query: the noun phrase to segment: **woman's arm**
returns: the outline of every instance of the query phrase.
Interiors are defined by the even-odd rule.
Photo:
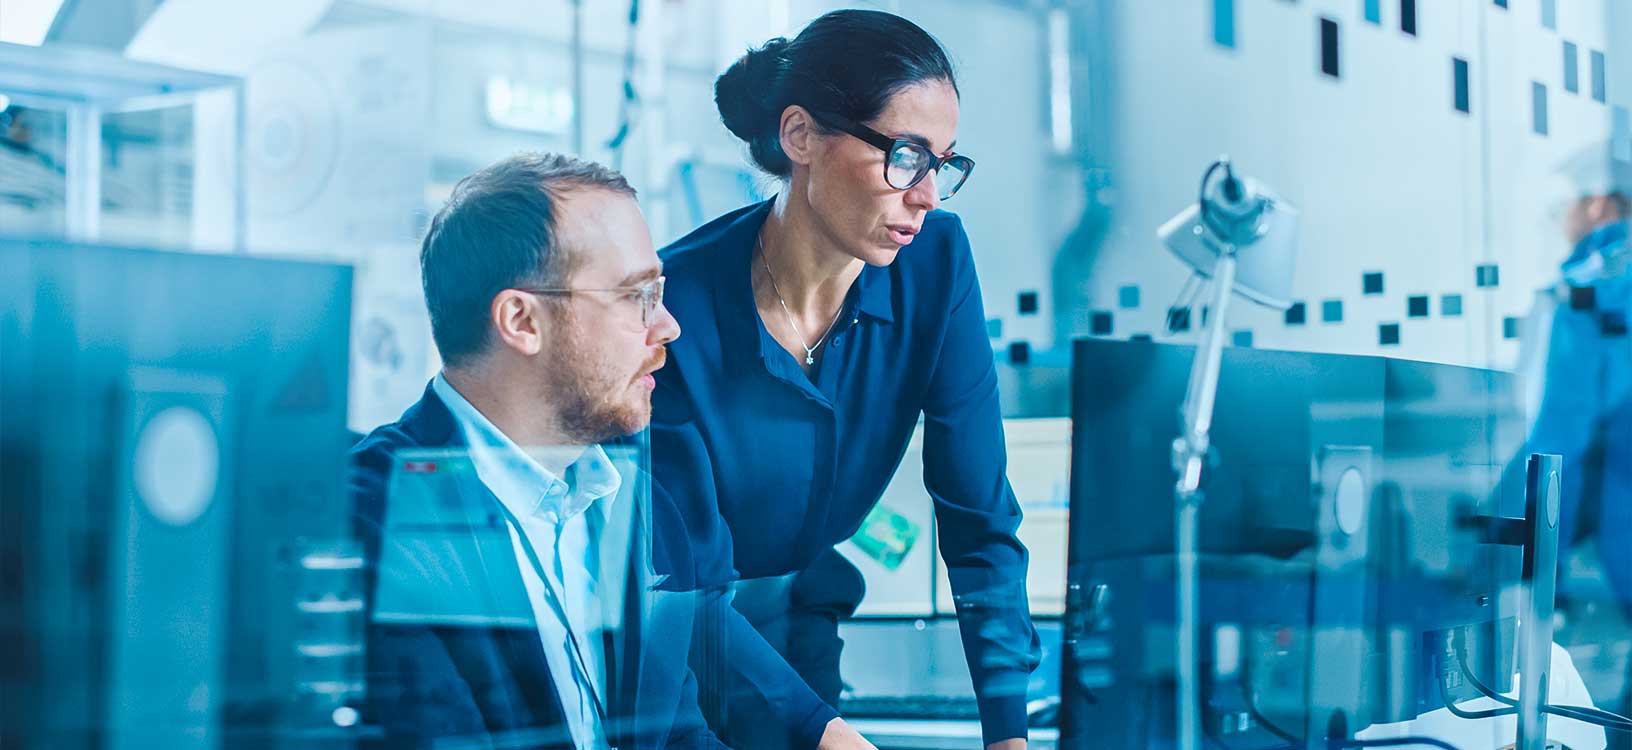
[[[795,670],[731,604],[727,589],[738,577],[733,567],[732,538],[718,508],[708,446],[690,416],[690,405],[678,384],[679,373],[671,370],[658,379],[651,432],[655,538],[662,540],[656,552],[657,572],[669,576],[664,589],[702,591],[703,637],[714,642],[698,644],[723,656],[696,676],[702,686],[729,701],[732,695],[756,694],[772,706],[776,719],[800,739],[803,746],[835,750],[871,747],[854,741],[861,737],[841,721],[836,710],[821,700]]]
[[[1026,690],[1030,674],[1040,660],[1039,640],[1031,622],[1025,584],[1029,554],[1015,535],[1021,519],[1020,507],[1006,478],[1006,458],[995,367],[972,257],[961,223],[955,223],[949,257],[951,297],[947,327],[925,401],[924,455],[925,485],[934,501],[940,549],[947,567],[966,655],[975,688],[986,743],[1006,748],[1023,746],[1026,730]]]

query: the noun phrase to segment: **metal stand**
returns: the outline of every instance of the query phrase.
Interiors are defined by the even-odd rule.
[[[1201,721],[1200,690],[1197,662],[1198,626],[1198,538],[1199,512],[1203,497],[1199,487],[1202,469],[1209,449],[1209,433],[1213,416],[1221,364],[1227,306],[1233,293],[1237,260],[1234,246],[1223,246],[1213,272],[1214,293],[1208,321],[1204,322],[1202,340],[1195,351],[1183,413],[1183,432],[1173,443],[1173,464],[1179,475],[1175,486],[1177,578],[1178,590],[1177,667],[1178,749],[1198,750]]]
[[[1554,454],[1531,454],[1527,465],[1525,543],[1521,577],[1526,594],[1523,618],[1520,624],[1518,657],[1520,681],[1517,731],[1514,750],[1542,750],[1546,748],[1547,714],[1541,709],[1546,705],[1552,650],[1561,491],[1562,456]]]

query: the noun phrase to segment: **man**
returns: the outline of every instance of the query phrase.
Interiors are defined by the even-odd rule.
[[[1628,312],[1632,305],[1632,249],[1628,246],[1629,191],[1632,187],[1632,165],[1606,144],[1580,152],[1563,166],[1577,194],[1562,213],[1563,230],[1571,248],[1552,287],[1540,292],[1524,333],[1520,369],[1526,380],[1533,419],[1525,452],[1560,453],[1566,460],[1560,530],[1560,560],[1570,544],[1596,540],[1605,584],[1623,604],[1632,602],[1632,550],[1623,539],[1632,527],[1632,339],[1627,332]]]
[[[351,488],[371,573],[367,721],[380,727],[387,747],[719,748],[697,709],[695,679],[686,666],[694,605],[687,594],[659,592],[658,570],[688,570],[683,547],[652,538],[651,529],[676,527],[672,512],[650,498],[631,435],[648,424],[653,377],[680,328],[662,305],[663,273],[632,189],[622,177],[598,165],[554,155],[517,155],[463,179],[429,227],[421,252],[424,293],[444,369],[400,420],[372,431],[352,452]]]
[[[1624,658],[1608,643],[1626,640],[1625,622],[1632,611],[1632,547],[1625,540],[1632,527],[1632,338],[1628,338],[1627,319],[1632,303],[1632,250],[1628,244],[1632,164],[1604,143],[1575,154],[1561,169],[1574,193],[1559,214],[1570,249],[1551,287],[1541,290],[1521,336],[1520,372],[1525,382],[1531,423],[1526,445],[1508,472],[1514,482],[1521,481],[1523,457],[1532,452],[1559,453],[1564,459],[1559,535],[1560,582],[1557,607],[1564,618],[1558,637],[1581,659],[1583,679],[1600,702],[1624,714],[1632,705]],[[1626,747],[1624,734],[1613,734],[1614,747]]]

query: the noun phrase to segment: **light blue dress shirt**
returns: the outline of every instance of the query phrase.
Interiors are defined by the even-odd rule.
[[[545,657],[575,744],[581,750],[597,750],[608,745],[596,702],[605,703],[605,654],[600,632],[611,625],[620,597],[613,591],[603,598],[597,588],[602,575],[592,525],[606,514],[623,481],[601,446],[558,446],[522,447],[511,441],[438,373],[432,387],[452,413],[469,446],[472,463],[480,480],[519,522],[549,581],[542,581],[527,557],[518,529],[510,527],[511,541],[538,628]],[[571,459],[564,479],[551,474],[534,456]],[[588,685],[581,684],[574,653],[582,653]],[[555,593],[561,595],[560,610],[566,613],[565,622],[550,601]]]

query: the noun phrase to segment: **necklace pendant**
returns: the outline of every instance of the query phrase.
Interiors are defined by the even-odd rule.
[[[814,359],[813,355],[807,355],[805,362],[808,365],[814,365]]]

